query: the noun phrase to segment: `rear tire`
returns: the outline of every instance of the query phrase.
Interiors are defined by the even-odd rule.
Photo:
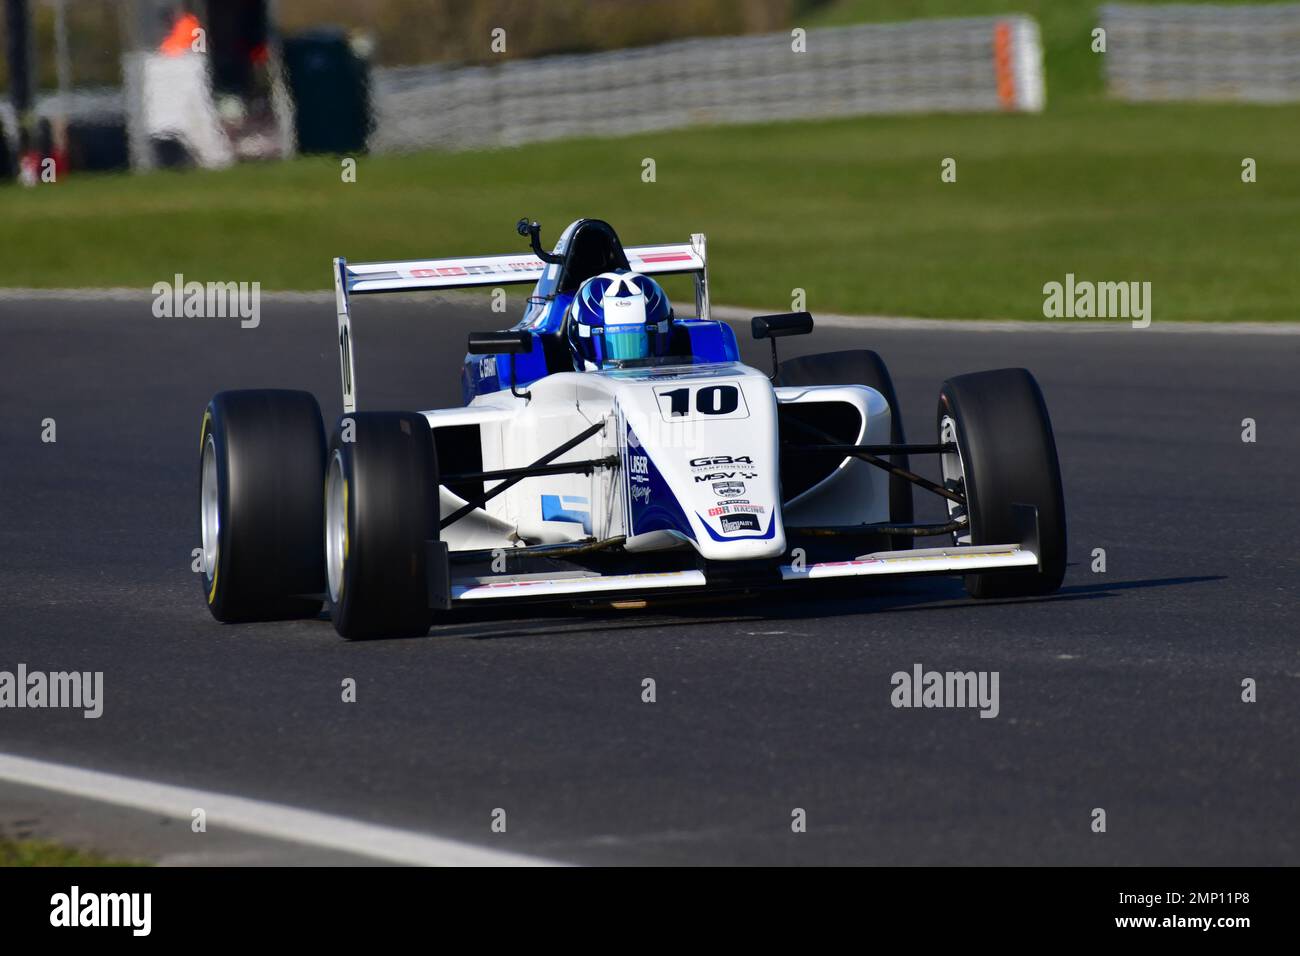
[[[875,389],[884,397],[891,411],[890,444],[905,444],[900,405],[884,360],[876,352],[869,350],[847,350],[797,357],[780,362],[774,384],[779,386],[861,385]],[[889,483],[890,522],[902,524],[913,523],[914,515],[911,482],[891,475]],[[913,538],[904,534],[885,537],[885,547],[891,550],[912,549]],[[909,469],[908,455],[890,455],[888,460],[897,467]]]
[[[1060,470],[1052,428],[1043,396],[1033,376],[1026,369],[1014,368],[973,373],[948,379],[941,388],[938,412],[940,440],[954,439],[959,453],[942,456],[945,482],[965,487],[971,544],[1006,544],[1020,540],[1012,505],[1025,504],[1037,507],[1041,568],[965,575],[965,588],[972,597],[987,598],[1039,595],[1056,591],[1063,581],[1066,563],[1066,521]]]
[[[323,551],[322,491],[325,456],[324,430],[318,403],[309,392],[281,390],[223,391],[212,398],[203,417],[200,450],[200,532],[202,544],[202,582],[208,607],[217,621],[232,622],[311,617],[320,612],[325,581]]]
[[[327,588],[331,617],[338,633],[348,639],[423,635],[431,624],[426,575],[426,541],[439,539],[439,521],[437,460],[431,430],[424,415],[406,412],[357,412],[341,420],[330,444],[325,477],[325,547]],[[351,421],[351,440],[344,440],[344,425]]]

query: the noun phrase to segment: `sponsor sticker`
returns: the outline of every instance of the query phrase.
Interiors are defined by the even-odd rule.
[[[629,454],[629,474],[632,482],[640,484],[648,483],[650,481],[649,474],[649,464],[647,455],[635,454]]]
[[[753,460],[750,456],[711,455],[690,459],[690,467],[693,472],[704,472],[693,477],[696,483],[714,483],[714,489],[720,496],[743,493],[745,489],[743,481],[733,481],[737,479],[755,479],[759,473],[754,469]],[[723,484],[739,486],[739,491],[721,491],[718,487]]]
[[[760,528],[758,518],[751,514],[736,514],[721,517],[721,529],[723,533],[731,533],[745,531],[759,532]]]
[[[693,471],[709,470],[724,467],[753,467],[753,459],[749,456],[742,456],[736,457],[725,455],[714,455],[694,458],[690,460],[690,466]]]

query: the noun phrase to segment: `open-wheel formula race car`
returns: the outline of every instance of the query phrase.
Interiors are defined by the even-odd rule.
[[[1066,563],[1066,524],[1056,446],[1043,396],[1025,369],[988,370],[950,378],[940,388],[934,441],[908,445],[888,371],[875,351],[855,350],[777,360],[775,338],[812,331],[807,312],[755,317],[753,335],[772,340],[772,375],[742,364],[731,326],[710,318],[705,237],[693,234],[689,243],[624,248],[608,223],[588,218],[571,223],[550,253],[541,246],[539,225],[520,220],[533,254],[362,264],[334,261],[344,413],[327,441],[317,400],[306,391],[244,390],[218,393],[203,414],[200,469],[203,586],[210,611],[221,622],[315,616],[326,601],[338,633],[353,638],[422,633],[448,609],[501,601],[635,601],[670,594],[794,587],[812,580],[888,575],[959,574],[974,597],[1039,595],[1059,588]],[[522,320],[509,331],[472,334],[462,374],[464,407],[423,411],[358,411],[350,302],[358,294],[535,284]],[[693,276],[696,314],[659,323],[655,354],[587,362],[574,355],[576,299],[597,276],[617,291],[628,274]],[[918,487],[947,500],[947,522],[923,525],[913,521],[912,491]],[[941,484],[910,471],[909,455],[939,455]],[[922,537],[938,538],[939,547],[912,547]],[[609,344],[618,327],[593,330]]]

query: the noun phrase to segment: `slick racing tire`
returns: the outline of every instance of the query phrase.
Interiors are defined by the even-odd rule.
[[[779,386],[861,385],[875,389],[884,397],[891,411],[890,444],[901,444],[905,442],[900,405],[885,363],[878,353],[870,350],[847,350],[797,357],[780,362],[774,384]],[[894,523],[904,524],[913,522],[912,484],[904,479],[892,475],[889,482],[890,509],[889,520]],[[893,535],[884,540],[888,550],[903,550],[912,548],[913,537],[904,535]],[[888,458],[897,467],[909,469],[908,455],[893,455]]]
[[[406,412],[367,412],[343,417],[331,440],[325,474],[325,554],[327,589],[331,617],[338,633],[347,639],[416,636],[426,633],[431,621],[426,579],[426,542],[438,540],[439,522],[437,458],[430,428],[424,415]]]
[[[200,519],[202,584],[210,611],[219,622],[237,622],[317,616],[325,583],[323,542],[322,495],[326,443],[320,410],[314,397],[308,392],[280,390],[221,391],[209,402],[202,421],[200,452]]]
[[[957,443],[957,452],[940,455],[945,486],[965,491],[970,533],[954,535],[957,544],[1003,544],[1019,542],[1020,532],[1013,509],[1019,503],[1037,508],[1040,568],[965,575],[965,590],[975,598],[1015,597],[1047,594],[1061,587],[1066,564],[1066,521],[1060,470],[1053,432],[1044,398],[1034,378],[1026,369],[1010,368],[956,376],[942,384],[938,408],[939,441]],[[961,514],[961,506],[950,502],[950,514]]]

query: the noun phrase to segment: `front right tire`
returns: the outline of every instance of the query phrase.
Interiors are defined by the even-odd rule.
[[[200,520],[202,585],[211,615],[221,622],[240,622],[317,616],[325,583],[321,505],[325,455],[324,431],[319,406],[310,392],[257,389],[219,392],[207,406],[202,423],[200,449]]]

